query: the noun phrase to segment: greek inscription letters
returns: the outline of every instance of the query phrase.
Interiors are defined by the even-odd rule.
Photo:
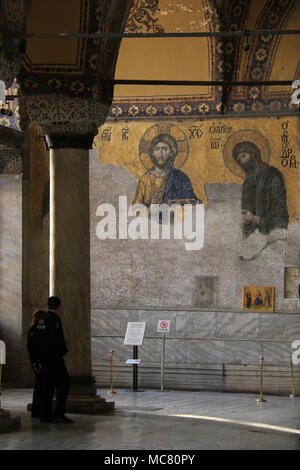
[[[129,136],[129,129],[127,126],[126,128],[122,128],[122,140],[128,140]]]
[[[211,149],[218,149],[220,147],[220,143],[218,139],[212,139],[211,142]]]
[[[112,131],[111,133],[111,128],[107,128],[103,130],[101,135],[101,139],[104,141],[111,141],[111,137]]]
[[[288,129],[289,123],[289,121],[285,121],[287,122],[283,122],[281,126],[282,130],[281,139],[281,165],[285,168],[289,167],[290,168],[297,168],[297,163],[295,155],[293,154],[293,150],[290,146]]]
[[[189,128],[189,130],[190,134],[189,139],[192,139],[197,138],[198,139],[202,137],[203,133],[200,126],[193,126]]]
[[[284,131],[281,137],[282,142],[283,144],[283,148],[285,143],[285,148],[288,143],[289,143],[288,138],[288,131]]]
[[[213,122],[209,129],[209,132],[212,134],[227,134],[231,132],[232,131],[232,127],[228,127],[224,125],[215,125],[215,122]]]

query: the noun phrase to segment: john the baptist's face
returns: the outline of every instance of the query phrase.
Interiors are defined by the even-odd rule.
[[[170,160],[172,156],[172,151],[168,143],[164,142],[159,142],[153,147],[151,155],[152,160],[155,165],[156,166],[161,169],[165,168],[169,163]]]
[[[256,174],[259,167],[259,162],[261,162],[261,157],[259,148],[255,144],[251,142],[246,141],[244,142],[239,142],[234,148],[232,154],[233,158],[239,165],[247,175]]]
[[[251,173],[255,171],[256,167],[256,160],[255,158],[250,152],[246,151],[242,151],[237,155],[236,160],[237,162],[245,172],[246,173]]]

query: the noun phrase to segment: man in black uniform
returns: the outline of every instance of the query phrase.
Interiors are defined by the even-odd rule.
[[[39,385],[38,389],[40,394],[39,405],[39,414],[41,421],[52,421],[56,423],[72,423],[72,421],[65,416],[65,408],[69,387],[69,378],[63,357],[67,352],[61,321],[57,313],[62,303],[58,297],[50,297],[48,300],[48,310],[42,318],[40,318],[38,324],[30,329],[28,335],[28,349],[32,365],[39,378]],[[56,405],[53,420],[52,417],[52,405],[54,390],[56,390]]]

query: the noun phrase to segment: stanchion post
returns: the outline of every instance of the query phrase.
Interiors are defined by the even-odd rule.
[[[109,390],[108,394],[112,394],[111,395],[116,393],[117,392],[113,391],[113,356],[114,352],[112,349],[110,352],[110,392]]]
[[[292,390],[292,394],[291,392],[290,396],[292,398],[296,397],[295,396],[295,389],[294,374],[293,365],[292,356],[290,356],[290,360],[291,376]]]
[[[133,364],[133,391],[138,391],[138,364]],[[134,345],[136,346],[133,346],[133,359],[138,359],[138,346]]]
[[[260,364],[260,396],[257,400],[257,402],[266,402],[266,401],[263,397],[263,367],[264,357],[261,357]]]

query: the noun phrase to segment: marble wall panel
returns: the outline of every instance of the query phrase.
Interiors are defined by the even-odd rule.
[[[186,363],[198,362],[206,364],[254,364],[259,363],[260,358],[262,355],[262,348],[260,343],[253,341],[213,341],[203,340],[199,341],[191,340],[186,340]]]
[[[166,342],[165,357],[166,364],[169,362],[179,364],[183,364],[185,363],[186,353],[186,341],[183,339],[172,339],[166,338]]]
[[[201,339],[210,338],[216,338],[216,332],[217,334],[216,325],[216,312],[177,312],[176,319],[176,336],[180,338],[197,338]]]
[[[161,345],[162,343],[160,339],[152,338],[145,338],[142,345],[138,347],[138,355],[141,360],[143,364],[146,363],[153,363],[160,364],[161,356]]]
[[[216,312],[200,312],[186,311],[180,312],[176,311],[156,310],[144,310],[100,309],[93,309],[91,314],[92,330],[92,335],[111,336],[119,335],[120,333],[125,335],[127,324],[130,321],[146,322],[145,337],[155,337],[160,338],[162,334],[157,332],[158,320],[170,320],[170,332],[166,334],[170,338],[216,338]]]
[[[261,315],[259,319],[260,325],[261,338],[265,339],[276,340],[288,340],[292,341],[298,339],[300,340],[300,314],[284,314],[282,313],[277,315],[275,314],[265,314]]]
[[[129,322],[138,322],[138,310],[121,310],[99,309],[93,309],[91,312],[91,336],[119,336],[124,338],[125,336],[128,321]]]
[[[262,355],[264,358],[264,363],[269,364],[276,364],[290,366],[290,358],[291,354],[295,351],[291,346],[292,342],[287,341],[263,341],[262,344]],[[297,366],[294,368],[298,368]]]
[[[162,338],[162,333],[157,332],[159,320],[170,320],[170,332],[165,334],[169,337],[177,336],[176,331],[176,318],[177,314],[176,312],[160,310],[159,311],[149,310],[139,310],[138,315],[138,322],[146,322],[145,337],[149,337]]]
[[[260,338],[260,315],[255,313],[249,312],[244,314],[238,313],[222,312],[216,314],[216,334],[218,338],[229,339],[251,339],[251,340]]]
[[[298,337],[299,327],[299,317],[293,315],[253,314],[242,314],[226,312],[219,313],[207,312],[178,312],[172,317],[168,311],[139,311],[137,315],[134,311],[127,311],[99,310],[97,319],[93,318],[94,328],[108,337],[93,337],[93,360],[99,360],[100,356],[105,362],[109,361],[109,349],[116,347],[115,360],[123,361],[131,351],[131,347],[124,347],[123,342],[125,336],[119,337],[120,325],[123,325],[123,331],[125,332],[128,321],[147,321],[144,343],[139,349],[139,354],[143,361],[154,363],[160,368],[162,340],[162,335],[157,332],[157,319],[169,319],[173,325],[171,332],[166,334],[166,361],[175,363],[188,365],[197,362],[204,364],[259,364],[260,356],[265,356],[265,361],[269,364],[288,364],[289,357],[294,351],[291,347],[292,341]],[[105,312],[102,318],[100,312]],[[275,341],[265,341],[271,338]],[[276,341],[279,337],[282,341]]]
[[[125,365],[126,360],[132,357],[132,346],[124,345],[124,338],[114,337],[91,337],[92,357],[92,362],[99,362],[108,363],[110,360],[110,351],[113,350],[114,352],[114,361]]]

